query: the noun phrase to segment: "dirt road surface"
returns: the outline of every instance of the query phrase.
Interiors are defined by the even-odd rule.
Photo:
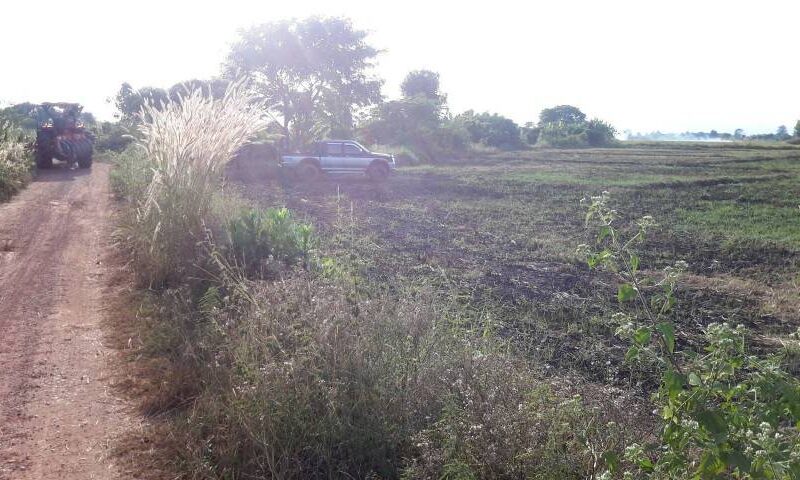
[[[126,401],[116,396],[110,388],[117,351],[111,348],[102,329],[104,314],[104,295],[108,295],[109,272],[105,261],[111,250],[110,202],[108,184],[108,165],[96,164],[91,171],[57,169],[42,172],[32,184],[9,203],[0,206],[0,479],[101,479],[130,478],[134,475],[124,471],[119,456],[114,454],[114,440],[127,431],[137,428],[137,417]]]

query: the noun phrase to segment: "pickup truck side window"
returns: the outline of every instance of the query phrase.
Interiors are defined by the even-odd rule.
[[[357,146],[353,144],[350,144],[346,143],[344,144],[343,145],[344,149],[344,153],[347,155],[360,155],[364,153],[364,150]]]
[[[324,147],[324,154],[328,156],[338,156],[342,154],[342,143],[326,143]]]

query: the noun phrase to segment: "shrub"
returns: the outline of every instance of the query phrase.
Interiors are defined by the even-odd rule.
[[[617,213],[608,206],[608,194],[591,198],[587,220],[596,222],[598,251],[585,245],[581,247],[591,267],[603,267],[618,273],[622,280],[617,293],[618,301],[639,305],[633,312],[615,314],[613,321],[619,325],[616,333],[631,344],[625,359],[631,362],[646,362],[660,366],[662,371],[660,386],[654,400],[664,422],[658,443],[648,445],[629,445],[623,458],[629,466],[624,477],[653,479],[676,478],[794,479],[800,477],[800,380],[785,371],[780,356],[759,357],[746,352],[744,327],[713,323],[704,328],[705,345],[702,353],[676,351],[678,332],[670,317],[675,301],[674,294],[679,277],[687,266],[681,262],[666,269],[662,278],[657,281],[644,277],[639,269],[640,260],[635,250],[655,223],[648,216],[640,220],[634,233],[629,239],[622,239],[616,225]],[[610,474],[623,469],[622,464],[612,455],[608,455]]]
[[[613,145],[615,142],[616,129],[608,123],[598,119],[593,119],[586,123],[586,134],[588,145],[596,147],[609,146]]]
[[[234,261],[250,274],[259,271],[264,278],[265,261],[274,259],[286,264],[295,264],[302,259],[306,263],[312,247],[312,229],[310,225],[296,223],[286,208],[265,210],[253,208],[246,208],[241,210],[237,216],[229,220],[227,226],[227,246]]]
[[[361,135],[367,143],[374,144],[376,143],[407,148],[412,151],[418,160],[432,162],[462,154],[468,150],[470,141],[469,134],[460,123],[451,121],[444,117],[440,101],[422,96],[415,96],[385,103],[376,108],[369,122],[361,128]]]
[[[128,129],[120,123],[102,122],[94,129],[96,138],[95,147],[98,151],[104,151],[121,152],[134,142],[135,138]]]
[[[598,119],[594,119],[587,122],[569,123],[562,122],[545,124],[540,127],[538,138],[538,144],[542,146],[561,148],[578,148],[590,146],[595,147],[611,146],[616,142],[614,137],[616,130],[608,123]]]
[[[25,186],[31,179],[33,165],[30,152],[25,143],[26,139],[25,135],[8,120],[0,118],[0,201],[9,199],[14,194]]]
[[[559,123],[552,123],[541,126],[538,138],[538,145],[546,147],[565,148],[575,148],[586,147],[588,144],[588,138],[585,130],[582,125]]]
[[[462,123],[470,135],[472,142],[479,143],[492,147],[506,149],[514,149],[521,147],[520,138],[520,130],[517,124],[512,120],[497,114],[489,114],[488,112],[479,114],[475,114],[470,110],[456,117],[456,121]]]
[[[173,360],[173,371],[188,372],[181,380],[171,379],[175,385],[189,384],[168,394],[191,392],[189,408],[175,419],[182,461],[194,476],[205,478],[330,478],[335,476],[389,478],[442,478],[452,475],[454,462],[477,476],[500,478],[584,478],[597,470],[584,444],[600,438],[597,419],[576,399],[564,398],[548,388],[523,361],[514,359],[503,346],[463,328],[463,311],[439,304],[425,289],[397,296],[365,295],[340,280],[299,275],[277,283],[224,284],[211,288],[199,306],[167,321],[178,341],[159,340]],[[162,405],[176,405],[187,400],[183,397],[156,402]]]

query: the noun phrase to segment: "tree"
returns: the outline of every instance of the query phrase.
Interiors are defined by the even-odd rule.
[[[568,105],[562,105],[545,109],[540,112],[540,126],[543,125],[552,123],[579,124],[586,121],[586,115],[581,110],[576,107]]]
[[[615,128],[610,124],[598,119],[592,119],[586,123],[586,135],[588,143],[591,146],[599,147],[611,145],[615,143],[615,135],[617,132]]]
[[[436,101],[420,96],[386,102],[377,107],[365,129],[370,142],[401,145],[414,143],[418,137],[425,136],[438,129],[442,122],[440,104]]]
[[[271,111],[291,144],[296,144],[298,127],[305,131],[307,126],[322,122],[332,128],[352,130],[354,110],[374,104],[381,100],[380,88],[382,83],[368,74],[378,51],[365,42],[366,32],[354,29],[348,19],[311,17],[303,20],[289,20],[260,25],[244,31],[228,55],[224,74],[229,78],[245,77],[257,88],[266,102],[272,106]]]
[[[780,125],[782,126],[779,126],[776,132],[776,136],[777,140],[785,140],[789,138],[790,138],[787,127],[784,125]]]
[[[800,120],[798,120],[794,128],[794,137],[799,138],[800,138]]]
[[[438,73],[428,70],[416,70],[410,72],[405,78],[401,85],[401,92],[404,97],[424,96],[429,99],[438,101],[443,104],[446,102],[446,96],[440,92],[440,77]]]
[[[734,132],[734,137],[737,141],[738,140],[744,139],[744,130],[740,128],[737,128]]]
[[[457,116],[455,120],[464,124],[473,142],[480,143],[497,148],[510,149],[518,148],[521,142],[520,129],[518,125],[512,120],[497,114],[491,114],[487,112],[479,114],[475,114],[472,109]]]
[[[114,103],[119,113],[117,116],[121,122],[130,125],[137,122],[137,116],[141,111],[145,104],[153,105],[159,108],[169,102],[170,98],[166,90],[160,88],[144,87],[136,91],[129,83],[124,82],[114,99]]]
[[[29,130],[34,130],[38,127],[39,120],[38,116],[39,110],[37,105],[29,102],[22,103],[9,106],[0,110],[0,116],[10,121],[21,128]]]

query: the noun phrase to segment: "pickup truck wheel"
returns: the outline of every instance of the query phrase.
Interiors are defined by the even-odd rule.
[[[373,181],[378,182],[386,180],[389,175],[390,171],[388,166],[382,163],[372,164],[367,170],[366,173],[368,178]]]
[[[310,182],[314,181],[318,179],[322,173],[318,166],[314,164],[306,162],[300,165],[298,171],[299,177],[301,181]]]

